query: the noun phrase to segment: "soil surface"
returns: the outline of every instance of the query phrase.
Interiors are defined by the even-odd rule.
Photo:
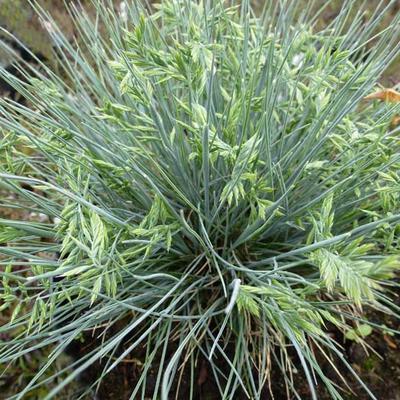
[[[365,339],[368,349],[358,342],[346,339],[333,328],[329,334],[343,346],[346,358],[356,373],[369,388],[378,400],[400,400],[400,336],[393,336],[387,332],[376,329]],[[97,400],[129,399],[133,388],[140,378],[142,371],[142,362],[146,353],[146,348],[141,348],[134,352],[111,373],[108,378],[104,380],[97,394]],[[338,361],[335,364],[346,383],[347,387],[339,378],[331,366],[324,358],[317,355],[323,369],[326,374],[343,388],[341,392],[344,400],[369,400],[369,396],[350,371]],[[194,400],[217,400],[221,399],[211,370],[208,366],[207,360],[199,358],[195,375]],[[267,386],[263,392],[262,399],[287,400],[296,398],[287,396],[286,389],[278,368],[272,368],[271,385],[273,396]],[[179,395],[175,394],[178,382],[173,386],[170,395],[171,399],[185,400],[189,398],[190,388],[190,370],[184,369],[179,384]],[[298,371],[294,378],[296,389],[303,400],[312,399],[311,394],[299,362],[296,362]],[[99,344],[88,336],[84,342],[76,342],[70,346],[68,354],[74,358],[81,356]],[[399,320],[388,315],[376,314],[371,312],[369,316],[371,322],[396,330],[400,329]],[[147,373],[146,395],[151,399],[156,382],[160,361],[155,361],[152,368]],[[81,375],[81,384],[87,386],[97,378],[105,366],[98,363]],[[318,386],[318,400],[331,400],[331,398],[322,384]],[[227,373],[230,372],[224,363],[217,360],[217,366]],[[238,392],[234,399],[241,400],[248,399],[243,393]],[[175,346],[171,344],[167,357],[172,357],[175,351]],[[396,306],[400,306],[400,296],[395,299]],[[232,357],[233,353],[228,351],[228,356]]]

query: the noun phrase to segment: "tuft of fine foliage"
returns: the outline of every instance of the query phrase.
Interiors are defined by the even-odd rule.
[[[221,1],[164,0],[152,14],[136,2],[125,2],[123,9],[115,12],[107,0],[94,0],[97,18],[91,18],[80,9],[71,7],[81,46],[71,44],[44,11],[37,7],[52,37],[60,71],[54,71],[42,64],[37,71],[20,61],[21,80],[0,69],[0,75],[26,99],[26,106],[2,98],[0,105],[1,146],[0,161],[0,188],[15,194],[2,200],[1,205],[38,214],[43,222],[0,219],[1,309],[12,308],[9,322],[0,328],[0,335],[13,335],[11,340],[0,343],[0,363],[6,365],[38,349],[50,347],[52,352],[28,385],[12,399],[25,399],[33,389],[50,382],[47,371],[73,341],[90,333],[96,345],[52,377],[63,376],[45,398],[50,400],[91,365],[101,362],[102,372],[86,393],[94,392],[117,365],[140,349],[146,349],[137,383],[132,389],[131,399],[193,398],[201,360],[207,360],[208,375],[215,380],[222,399],[235,399],[238,393],[258,400],[269,386],[270,369],[280,369],[288,392],[299,398],[292,372],[301,365],[310,388],[310,398],[318,399],[318,384],[323,384],[333,399],[342,399],[341,391],[320,366],[320,356],[350,368],[341,347],[327,331],[349,332],[363,319],[362,306],[395,314],[387,288],[399,265],[397,245],[400,220],[399,199],[399,129],[389,127],[398,107],[383,103],[364,103],[360,100],[373,91],[378,79],[399,50],[399,16],[387,30],[376,30],[387,9],[377,9],[366,24],[363,10],[353,10],[354,1],[345,1],[341,12],[329,26],[317,32],[312,2],[302,10],[296,1],[268,1],[260,17],[255,16],[248,1],[228,6]],[[149,396],[147,376],[155,364],[158,368],[153,392]],[[184,369],[188,370],[189,393],[178,392]],[[342,366],[332,364],[339,377]]]

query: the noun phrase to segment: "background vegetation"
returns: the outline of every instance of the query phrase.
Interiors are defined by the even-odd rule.
[[[46,39],[46,35],[31,12],[24,6],[15,2],[8,2],[3,0],[0,4],[0,18],[4,18],[2,24],[14,32],[32,49],[36,52],[41,54],[51,63],[52,53],[49,47]],[[9,378],[16,374],[21,378],[21,384],[23,384],[24,374],[29,380],[30,369],[36,367],[40,359],[35,359],[27,360],[27,364],[14,371],[8,372]],[[65,22],[66,20],[58,2],[45,3],[46,7],[53,7],[55,11],[57,19],[62,22],[64,29],[71,38],[73,34],[72,26]],[[341,2],[336,2],[336,4],[327,10],[324,18],[326,21],[331,20],[341,6]],[[396,65],[393,65],[392,69],[387,73],[386,82],[396,83]],[[363,369],[375,370],[380,361],[374,359],[367,365],[363,365]],[[395,341],[388,333],[385,339],[389,346],[397,346]],[[34,395],[38,398],[43,397],[43,392]],[[40,356],[47,357],[46,351]],[[34,214],[31,219],[38,218]],[[9,385],[9,381],[6,380],[5,385]],[[6,213],[5,209],[2,213]],[[389,320],[388,324],[392,324]]]

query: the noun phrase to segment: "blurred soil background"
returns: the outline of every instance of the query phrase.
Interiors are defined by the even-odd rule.
[[[393,336],[387,332],[374,330],[367,338],[367,342],[375,351],[366,351],[358,341],[347,340],[334,331],[331,333],[339,343],[343,344],[345,353],[354,369],[373,391],[379,400],[400,400],[400,337]],[[0,26],[15,35],[16,40],[0,31],[0,39],[4,41],[28,62],[35,64],[35,60],[23,48],[18,42],[24,43],[41,61],[51,65],[55,64],[52,46],[44,28],[27,0],[0,0]],[[45,363],[50,350],[41,350],[26,357],[2,373],[6,366],[0,364],[0,399],[6,399],[24,387],[41,365]],[[106,388],[99,393],[98,400],[117,399],[129,399],[129,392],[132,370],[122,364],[110,378]],[[40,0],[40,4],[51,13],[61,28],[72,40],[75,36],[74,27],[69,18],[62,0]],[[28,220],[40,220],[40,216],[5,207],[7,199],[10,195],[0,189],[0,218],[10,218]],[[369,398],[354,378],[342,368],[340,372],[349,386],[344,395],[345,399],[365,400]],[[389,87],[399,86],[400,80],[400,57],[381,78],[382,85]],[[346,0],[334,0],[325,9],[317,23],[321,26],[328,24],[338,13]],[[389,316],[370,315],[371,320],[379,325],[400,329],[399,321]],[[274,400],[287,400],[286,393],[278,377],[274,377]],[[0,65],[13,72],[13,59],[0,47]],[[300,388],[299,393],[303,399],[312,399],[300,371],[297,380]],[[44,398],[51,387],[44,387],[23,398],[29,400],[39,400]],[[10,96],[18,100],[12,89],[4,82],[0,80],[0,96]],[[76,400],[76,387],[72,387],[56,398]],[[385,20],[383,26],[390,24],[394,14],[400,12],[400,0],[395,5],[392,12]],[[67,356],[56,364],[50,373],[60,370],[69,360]],[[9,311],[0,313],[0,325],[6,322],[9,317]],[[256,9],[260,9],[265,1],[276,1],[274,0],[252,0]],[[367,0],[368,6],[372,11],[381,0]],[[324,5],[326,0],[316,0],[315,10]],[[323,389],[319,395],[320,400],[330,399]],[[219,399],[205,394],[198,399]],[[332,368],[321,360],[322,367],[328,371]],[[88,6],[91,0],[81,0],[82,6]],[[92,378],[83,376],[83,382]],[[7,340],[7,337],[0,337],[0,341]],[[361,4],[366,2],[362,0],[355,0]],[[396,303],[400,307],[400,301],[397,297]],[[121,388],[119,392],[115,392],[116,387]],[[120,1],[116,0],[114,4],[119,5]],[[79,347],[77,353],[83,350]],[[64,1],[71,4],[71,0]],[[7,244],[0,242],[0,246]],[[265,399],[270,399],[269,394]],[[0,142],[2,137],[0,131]]]

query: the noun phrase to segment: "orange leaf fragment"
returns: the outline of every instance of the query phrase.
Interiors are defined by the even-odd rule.
[[[371,94],[365,97],[364,96],[364,100],[376,100],[374,99],[395,103],[400,102],[400,93],[393,89],[384,89],[381,91],[379,91]]]
[[[395,115],[392,120],[391,123],[391,128],[395,128],[400,125],[400,115]]]
[[[383,335],[383,337],[385,341],[388,345],[389,347],[393,349],[397,349],[398,348],[396,344],[389,336],[385,335]]]

